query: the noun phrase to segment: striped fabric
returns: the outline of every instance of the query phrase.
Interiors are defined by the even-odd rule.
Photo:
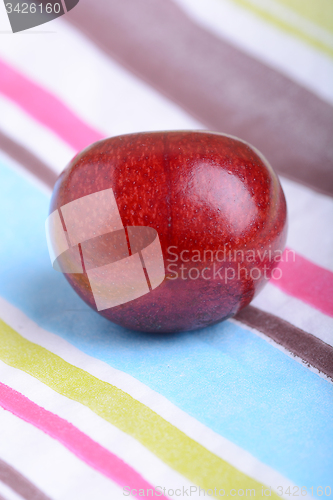
[[[333,8],[329,0],[83,0],[64,17],[28,31],[10,35],[3,4],[0,8],[0,228],[0,500],[119,500],[126,497],[152,498],[254,497],[333,497],[333,138]],[[133,332],[110,323],[86,306],[50,264],[44,231],[52,189],[57,177],[76,152],[101,138],[141,130],[208,129],[239,136],[260,149],[278,172],[288,203],[289,231],[286,252],[294,258],[281,264],[283,279],[271,281],[253,302],[234,318],[202,330],[167,336]]]

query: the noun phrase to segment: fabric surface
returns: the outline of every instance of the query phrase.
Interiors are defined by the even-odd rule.
[[[268,497],[333,497],[333,158],[333,9],[329,0],[89,0],[80,0],[77,6],[60,19],[22,33],[10,34],[4,6],[0,5],[0,413],[0,500],[76,500],[138,498]],[[126,330],[97,315],[75,294],[62,275],[51,268],[44,229],[53,185],[63,168],[79,150],[104,137],[133,132],[175,129],[208,129],[235,135],[248,141],[262,151],[279,174],[288,204],[289,227],[286,254],[294,258],[280,263],[283,279],[270,281],[250,305],[230,320],[198,331],[159,336]]]

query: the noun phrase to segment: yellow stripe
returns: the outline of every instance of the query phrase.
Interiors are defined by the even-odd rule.
[[[249,0],[231,0],[235,3],[251,11],[262,18],[266,21],[276,26],[289,34],[293,35],[317,49],[332,57],[333,57],[333,49],[331,45],[319,39],[313,34],[305,30],[300,26],[287,21],[270,12],[268,8],[267,9],[262,6],[256,5]],[[281,0],[281,4],[284,1],[289,8],[288,0]],[[318,26],[319,29],[322,26]],[[320,16],[321,18],[325,16]]]
[[[212,453],[165,420],[149,408],[118,388],[96,378],[87,372],[68,363],[58,356],[42,347],[27,340],[0,319],[0,359],[9,365],[25,372],[36,378],[57,392],[88,407],[101,417],[136,439],[169,466],[203,489],[217,489],[217,494],[220,489],[224,489],[226,493],[232,489],[254,489],[257,497],[262,495],[262,484],[244,474],[228,463]],[[278,495],[272,493],[270,498],[279,499]]]
[[[333,0],[275,0],[285,6],[291,9],[295,12],[301,16],[333,34]]]

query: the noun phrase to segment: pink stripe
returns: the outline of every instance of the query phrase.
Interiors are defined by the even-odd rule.
[[[131,467],[118,457],[97,443],[70,423],[56,415],[48,411],[29,400],[28,398],[4,384],[0,383],[0,404],[4,409],[9,411],[23,420],[35,426],[62,444],[80,459],[94,469],[98,471],[122,487],[127,486],[135,490],[144,489],[155,489],[144,478]],[[162,495],[158,497],[167,500],[166,496]]]
[[[25,111],[42,124],[50,129],[73,148],[78,151],[99,140],[105,137],[99,132],[92,128],[88,125],[76,115],[54,95],[23,75],[0,59],[0,92],[13,101]]]
[[[272,279],[271,283],[278,287],[284,292],[306,303],[319,310],[325,314],[333,317],[333,273],[311,262],[293,251],[292,249],[286,248],[281,262],[279,268],[282,272],[281,279],[276,271],[276,279]]]

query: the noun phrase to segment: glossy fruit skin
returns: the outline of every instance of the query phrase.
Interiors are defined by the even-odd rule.
[[[112,187],[124,226],[150,226],[158,232],[163,253],[166,277],[160,285],[149,293],[129,302],[99,312],[103,317],[130,329],[151,332],[175,332],[201,328],[232,316],[248,304],[264,285],[278,262],[268,256],[281,254],[285,244],[287,229],[287,215],[285,198],[277,176],[268,163],[256,149],[239,139],[218,133],[198,131],[171,131],[131,134],[106,139],[93,144],[77,155],[62,173],[55,186],[51,202],[50,213],[73,200]],[[87,304],[96,310],[87,274],[65,274],[72,287]],[[235,270],[236,278],[225,281],[225,266]],[[256,253],[252,263],[247,253],[252,250]],[[187,271],[191,268],[197,268],[190,274],[198,279],[190,279]],[[257,280],[258,271],[248,274],[255,266],[262,274]],[[200,261],[187,260],[194,256],[198,256],[200,251]],[[240,259],[232,261],[236,250]],[[231,250],[226,262],[220,261]],[[243,270],[237,275],[238,263]],[[218,250],[228,250],[224,253],[217,254]]]

